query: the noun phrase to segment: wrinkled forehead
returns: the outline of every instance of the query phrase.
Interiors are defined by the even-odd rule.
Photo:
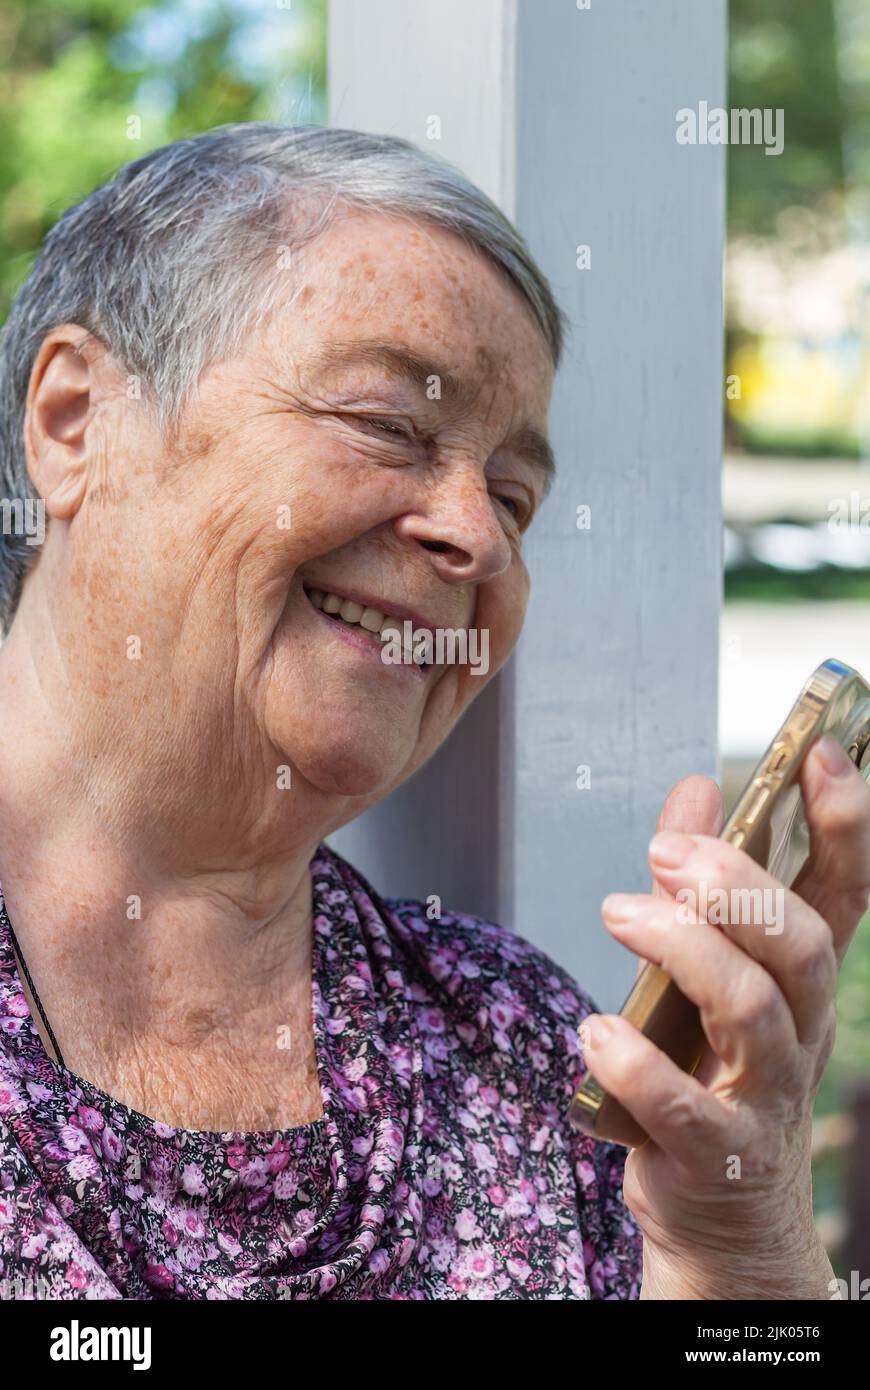
[[[271,353],[304,367],[309,378],[328,376],[334,386],[338,377],[355,385],[380,368],[395,369],[403,376],[399,353],[411,359],[410,376],[425,366],[434,367],[442,400],[455,406],[499,400],[540,423],[545,420],[554,369],[545,338],[522,294],[496,265],[450,232],[419,222],[373,214],[348,214],[290,259],[285,286],[278,285],[269,333]],[[368,351],[368,345],[381,345],[387,350],[379,355]],[[391,364],[389,348],[395,348],[396,359]]]

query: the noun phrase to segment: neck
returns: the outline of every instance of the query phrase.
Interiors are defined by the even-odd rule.
[[[278,1031],[291,1028],[298,1039],[310,1030],[311,892],[308,864],[320,836],[286,833],[264,852],[253,843],[250,824],[234,824],[234,809],[247,805],[243,789],[225,790],[201,780],[201,815],[194,820],[181,797],[183,815],[174,816],[172,797],[154,798],[151,769],[138,765],[120,730],[105,729],[102,759],[83,756],[87,744],[70,705],[48,697],[52,688],[17,623],[0,652],[0,724],[9,735],[0,742],[0,876],[11,922],[68,1067],[140,1109],[161,1105],[144,1079],[166,1072],[161,1119],[213,1128],[264,1127],[262,1120],[276,1118],[255,1105],[257,1124],[244,1108],[216,1096],[207,1100],[204,1080],[220,1058],[244,1067],[248,1084],[259,1067],[265,1079],[277,1062],[287,1071],[287,1057],[276,1056]],[[109,755],[125,755],[120,767]]]

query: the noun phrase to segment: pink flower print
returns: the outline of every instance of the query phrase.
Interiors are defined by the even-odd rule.
[[[92,1107],[81,1105],[77,1108],[76,1116],[85,1131],[90,1131],[97,1132],[103,1128],[104,1124],[104,1120],[98,1111]]]
[[[99,1178],[100,1172],[99,1166],[92,1154],[79,1154],[70,1160],[66,1166],[66,1170],[72,1179],[76,1181]]]
[[[186,1240],[179,1246],[177,1254],[180,1265],[187,1270],[195,1271],[199,1269],[203,1262],[203,1257],[198,1247]]]
[[[591,1267],[589,1271],[589,1282],[594,1293],[598,1295],[602,1294],[604,1287],[604,1266],[600,1261],[596,1261]]]
[[[595,1183],[596,1177],[595,1170],[592,1164],[586,1160],[580,1160],[575,1166],[575,1170],[578,1180],[584,1189]]]
[[[531,1274],[531,1266],[524,1260],[520,1258],[509,1258],[507,1261],[507,1268],[512,1277],[518,1282],[523,1284],[527,1281]]]
[[[205,1223],[202,1217],[198,1212],[187,1210],[184,1214],[181,1224],[183,1230],[189,1238],[197,1240],[203,1239],[206,1234],[206,1228]]]
[[[271,1188],[263,1188],[253,1192],[251,1196],[247,1199],[246,1208],[249,1213],[255,1213],[262,1210],[272,1199],[272,1195]]]
[[[476,1216],[473,1210],[468,1207],[459,1212],[454,1225],[457,1234],[460,1240],[468,1241],[480,1238],[483,1234],[477,1222]]]
[[[33,1101],[38,1101],[50,1100],[52,1094],[51,1090],[41,1083],[29,1081],[26,1086],[27,1091]]]
[[[287,1168],[276,1176],[273,1187],[274,1196],[280,1200],[290,1200],[295,1196],[299,1186],[298,1174],[295,1169]]]
[[[179,1232],[173,1221],[169,1217],[165,1217],[161,1224],[161,1230],[165,1240],[170,1246],[174,1247],[178,1245],[180,1240]]]
[[[314,1211],[309,1208],[302,1208],[292,1215],[292,1223],[297,1233],[305,1233],[314,1225],[316,1217]]]
[[[101,1136],[101,1146],[104,1156],[108,1159],[115,1162],[119,1162],[124,1154],[124,1146],[120,1138],[116,1135],[112,1129],[108,1127],[105,1127]]]
[[[494,1263],[491,1252],[488,1247],[484,1247],[479,1250],[473,1252],[468,1263],[469,1273],[473,1279],[488,1279],[494,1271]]]
[[[49,1237],[45,1232],[31,1234],[22,1242],[21,1249],[21,1253],[24,1258],[31,1259],[38,1259],[46,1249]]]
[[[65,1271],[65,1278],[67,1283],[72,1287],[78,1289],[83,1289],[87,1287],[88,1281],[88,1275],[81,1265],[72,1260]]]
[[[196,1197],[202,1197],[206,1195],[207,1191],[202,1169],[198,1164],[194,1163],[183,1164],[181,1182],[182,1190],[188,1195]]]
[[[423,1011],[421,1018],[421,1023],[424,1030],[438,1034],[444,1033],[446,1027],[445,1017],[440,1009],[430,1008]]]
[[[569,1255],[566,1261],[566,1270],[569,1276],[572,1280],[585,1282],[585,1267],[582,1260],[578,1254],[574,1253]]]
[[[177,1132],[175,1128],[159,1121],[155,1121],[153,1124],[154,1131],[158,1136],[169,1139],[174,1137]]]
[[[258,1189],[263,1187],[269,1179],[265,1159],[260,1156],[251,1160],[247,1166],[240,1171],[241,1182],[245,1187]]]
[[[11,1113],[24,1107],[26,1103],[17,1088],[7,1083],[4,1083],[0,1085],[0,1113]]]
[[[242,1249],[241,1244],[233,1237],[223,1232],[218,1234],[217,1239],[217,1244],[224,1253],[232,1257],[236,1257],[240,1254]]]
[[[494,1156],[488,1146],[481,1142],[476,1142],[471,1144],[471,1154],[476,1167],[482,1171],[487,1171],[492,1172],[496,1170],[497,1164]]]
[[[74,1152],[90,1148],[88,1137],[78,1126],[71,1123],[62,1126],[59,1133],[62,1144],[68,1152]]]
[[[529,1203],[521,1191],[513,1188],[508,1194],[504,1203],[504,1211],[505,1215],[513,1219],[519,1219],[526,1216],[530,1210]]]
[[[145,1279],[151,1287],[159,1290],[172,1288],[175,1282],[173,1275],[165,1264],[157,1263],[148,1263],[145,1270]]]
[[[495,1003],[490,1010],[490,1018],[497,1029],[502,1032],[506,1031],[514,1021],[515,1016],[513,1011],[507,1004],[501,1003]]]
[[[370,1256],[367,1263],[367,1267],[373,1273],[377,1275],[382,1275],[387,1272],[390,1262],[390,1257],[388,1252],[382,1247],[378,1247]]]

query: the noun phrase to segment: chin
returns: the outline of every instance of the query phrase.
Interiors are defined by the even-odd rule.
[[[370,731],[355,730],[353,736],[336,737],[334,732],[325,735],[322,742],[312,738],[310,732],[303,741],[295,740],[289,745],[279,740],[278,746],[287,748],[286,760],[292,769],[293,776],[326,795],[370,799],[384,793],[400,779],[415,751],[415,739],[409,738],[407,748],[401,747],[393,730],[389,740],[375,738]]]

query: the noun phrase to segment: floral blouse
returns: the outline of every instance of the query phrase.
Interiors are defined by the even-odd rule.
[[[312,1010],[324,1115],[310,1124],[274,1132],[222,1133],[177,1129],[130,1109],[48,1057],[29,1012],[12,954],[5,906],[0,892],[0,1296],[69,1299],[633,1299],[639,1295],[642,1238],[621,1194],[625,1148],[576,1135],[565,1122],[568,1103],[583,1070],[576,1029],[593,1004],[545,954],[506,929],[452,911],[430,920],[423,902],[381,898],[358,872],[323,844],[312,861],[314,927]]]

